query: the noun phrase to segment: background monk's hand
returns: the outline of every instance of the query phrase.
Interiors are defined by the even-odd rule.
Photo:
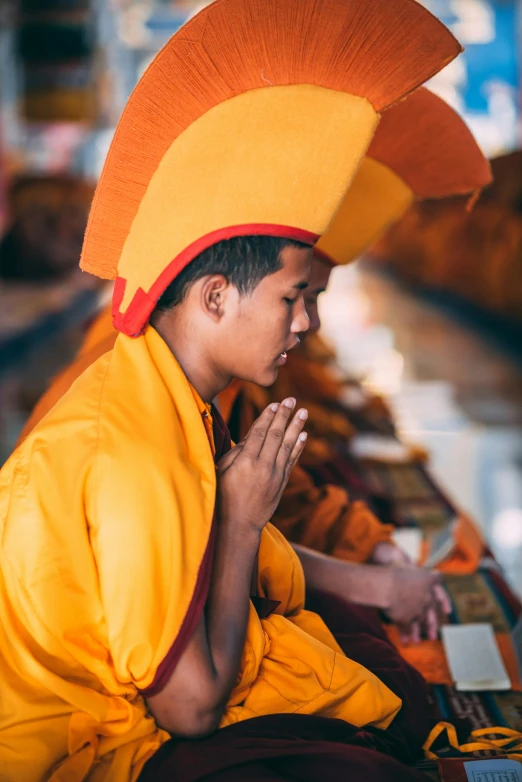
[[[403,642],[419,643],[423,636],[431,640],[437,640],[440,626],[451,611],[451,604],[448,596],[441,583],[442,578],[440,574],[417,567],[393,568],[392,586],[389,605],[385,611],[388,618],[396,624]]]
[[[278,504],[292,469],[304,448],[307,436],[302,430],[308,415],[307,411],[301,408],[292,419],[292,413],[296,403],[296,399],[290,398],[279,404],[270,404],[255,422],[246,437],[234,448],[221,459],[218,465],[218,501],[221,520],[242,524],[261,530],[271,518]]]
[[[391,541],[381,541],[376,544],[371,555],[370,561],[375,564],[388,565],[412,565],[413,563],[406,553],[403,551]]]

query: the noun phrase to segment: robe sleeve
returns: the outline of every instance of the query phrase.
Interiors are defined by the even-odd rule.
[[[107,643],[118,681],[134,684],[146,697],[160,692],[168,681],[201,616],[208,593],[212,560],[214,527],[212,522],[213,500],[208,504],[208,495],[212,493],[212,487],[205,493],[201,484],[205,482],[191,467],[170,453],[144,452],[127,441],[119,450],[116,458],[102,451],[88,484],[87,505],[91,543],[99,576],[99,584],[107,631]]]

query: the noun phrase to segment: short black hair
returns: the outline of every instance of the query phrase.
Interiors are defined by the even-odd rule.
[[[167,311],[183,302],[191,286],[204,276],[218,274],[222,275],[244,295],[251,293],[264,277],[271,275],[282,268],[281,252],[287,247],[308,248],[307,244],[288,239],[269,236],[243,236],[220,241],[205,250],[184,268],[166,289],[157,302],[153,314]]]

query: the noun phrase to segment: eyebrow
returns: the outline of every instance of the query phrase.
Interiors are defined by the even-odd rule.
[[[303,282],[296,283],[293,287],[299,290],[303,290],[307,288],[309,285],[310,284],[306,281],[301,281]]]

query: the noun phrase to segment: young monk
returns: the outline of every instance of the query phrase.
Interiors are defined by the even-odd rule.
[[[316,332],[320,325],[317,306],[318,297],[327,285],[333,263],[348,263],[358,256],[388,224],[401,215],[414,198],[439,197],[476,190],[488,183],[490,175],[488,165],[466,126],[454,111],[438,97],[422,88],[385,113],[364,161],[333,223],[318,244],[306,297],[311,332]],[[418,641],[422,629],[431,638],[437,638],[439,618],[450,608],[435,575],[422,569],[397,569],[391,566],[405,564],[405,558],[391,541],[392,525],[382,524],[362,500],[351,500],[344,488],[328,484],[318,487],[306,469],[295,468],[274,515],[274,522],[287,538],[300,546],[299,553],[307,572],[312,570],[324,589],[336,591],[356,603],[382,609],[398,626],[403,637]],[[317,400],[325,394],[324,381],[319,389],[317,377],[308,375],[298,382],[300,373],[306,372],[306,363],[291,353],[270,394],[255,384],[234,383],[218,397],[223,416],[230,421],[237,439],[241,439],[270,400],[293,395],[301,397],[317,413]],[[116,333],[107,314],[103,314],[92,330],[76,364],[66,370],[37,407],[26,427],[27,432],[83,370],[113,345]],[[314,438],[309,445],[308,460],[327,461],[331,455],[327,447],[322,451],[316,448],[322,443]],[[342,434],[341,424],[352,427],[340,411],[335,414],[337,435]],[[345,563],[372,563],[370,568],[353,567]],[[327,408],[321,420],[328,422],[333,416]],[[315,557],[313,550],[330,556]]]
[[[454,111],[438,97],[422,88],[385,113],[366,157],[331,226],[318,243],[306,300],[311,333],[320,328],[317,304],[318,297],[326,287],[333,263],[348,263],[358,256],[377,234],[404,211],[414,198],[439,197],[476,190],[488,183],[489,171],[487,163],[466,126]],[[352,501],[343,488],[329,484],[317,487],[308,471],[298,468],[293,471],[274,517],[275,524],[289,540],[300,545],[299,553],[306,568],[321,576],[321,587],[332,590],[340,589],[344,597],[357,603],[382,609],[399,627],[403,637],[418,640],[422,627],[430,638],[437,638],[439,616],[449,609],[449,604],[438,584],[438,576],[421,569],[397,569],[391,566],[405,563],[405,558],[391,542],[392,526],[381,523],[362,500]],[[308,409],[321,397],[318,390],[314,396],[314,377],[306,377],[303,383],[296,382],[304,364],[290,353],[270,394],[256,384],[235,382],[220,394],[218,402],[225,419],[229,420],[237,439],[241,439],[269,401],[293,395],[305,398]],[[25,428],[26,433],[47,412],[81,372],[114,344],[116,332],[105,312],[92,329],[76,363],[67,369],[38,405]],[[332,454],[326,445],[321,452],[321,441],[314,438],[308,449],[308,460],[328,461]],[[370,568],[352,567],[345,563],[378,565]],[[339,411],[335,418],[351,426]],[[317,557],[308,548],[334,558]],[[333,415],[328,409],[322,418],[327,422]]]
[[[120,333],[112,349],[92,363],[18,447],[1,473],[0,671],[3,684],[0,722],[2,776],[20,782],[33,780],[258,779],[420,779],[418,772],[397,762],[414,758],[427,731],[427,706],[422,680],[397,656],[380,631],[334,598],[314,604],[327,618],[304,608],[304,575],[297,556],[269,521],[302,446],[305,412],[291,398],[269,407],[235,449],[211,401],[235,376],[265,385],[274,383],[282,358],[309,324],[303,302],[313,244],[328,225],[354,175],[375,128],[378,110],[401,97],[459,53],[458,43],[432,15],[411,1],[219,0],[190,21],[156,58],[135,90],[118,127],[93,204],[82,257],[82,268],[115,279],[113,320]],[[350,125],[350,144],[340,131]]]

